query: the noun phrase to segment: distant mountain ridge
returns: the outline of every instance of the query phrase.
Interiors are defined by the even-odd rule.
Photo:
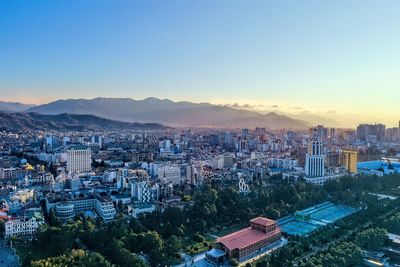
[[[114,130],[129,129],[134,130],[138,129],[145,130],[164,130],[168,128],[160,124],[152,123],[131,123],[112,120],[98,117],[93,115],[71,114],[64,113],[57,115],[47,115],[36,113],[30,113],[26,112],[20,113],[4,113],[0,113],[0,130],[97,130]]]
[[[73,99],[59,100],[30,108],[26,111],[53,115],[65,113],[76,114],[90,114],[114,120],[129,122],[147,122],[160,123],[164,125],[174,126],[193,127],[235,128],[246,127],[250,128],[259,127],[265,127],[273,129],[305,129],[310,127],[310,124],[304,120],[294,119],[287,116],[274,113],[262,114],[258,112],[242,109],[205,103],[177,102],[168,99],[148,98],[141,100],[136,100],[128,98],[99,98],[90,99]]]
[[[0,101],[0,112],[19,112],[24,111],[35,106],[36,105],[24,104],[17,102],[10,102]]]

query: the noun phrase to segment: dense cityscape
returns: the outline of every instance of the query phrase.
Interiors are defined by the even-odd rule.
[[[1,0],[0,5],[0,267],[400,267],[400,30],[400,0],[284,0],[144,0]]]
[[[387,128],[382,124],[361,124],[355,129],[328,128],[320,125],[301,131],[282,130],[276,131],[260,127],[253,129],[236,129],[167,128],[159,130],[108,131],[104,130],[64,131],[2,131],[0,141],[1,231],[10,255],[2,260],[10,261],[9,266],[70,266],[71,262],[79,262],[78,266],[161,266],[238,266],[354,266],[363,262],[399,264],[400,226],[400,175],[400,128]]]

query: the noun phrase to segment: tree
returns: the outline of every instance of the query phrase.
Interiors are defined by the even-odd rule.
[[[357,266],[361,263],[362,259],[362,254],[360,248],[351,242],[343,242],[331,248],[328,251],[320,253],[315,256],[311,257],[308,261],[302,263],[300,266],[339,266]]]
[[[103,256],[97,253],[93,252],[87,252],[83,250],[72,250],[70,253],[55,257],[52,257],[40,260],[32,261],[30,265],[33,267],[47,267],[68,266],[72,266],[93,267],[110,267],[112,266],[110,262],[106,260]]]
[[[200,234],[196,234],[193,236],[193,240],[196,242],[204,242],[205,238],[201,235]]]
[[[370,250],[376,250],[384,246],[385,243],[388,237],[387,236],[387,232],[385,229],[379,228],[371,228],[373,229],[368,229],[358,234],[356,238],[356,244],[363,248]]]
[[[118,266],[123,267],[135,266],[142,267],[146,266],[143,261],[133,254],[127,249],[123,247],[123,242],[119,241],[114,238],[112,238],[110,242],[104,248],[102,252],[110,261]]]
[[[175,236],[171,236],[166,242],[165,250],[164,250],[166,255],[167,255],[171,258],[180,258],[179,251],[181,247],[182,246],[179,238]]]
[[[147,254],[152,252],[155,251],[161,251],[163,247],[163,242],[161,238],[157,232],[152,231],[150,232],[138,234],[132,233],[122,239],[123,242],[126,248],[127,248],[132,252],[136,253],[140,253],[142,252]]]
[[[49,213],[49,226],[60,227],[61,225],[60,221],[58,219],[55,214],[54,209],[51,209]]]
[[[35,259],[41,258],[52,257],[62,255],[66,251],[70,251],[74,246],[74,240],[75,238],[73,234],[72,235],[65,225],[64,227],[49,227],[40,229],[36,235],[36,239],[33,241],[32,245],[33,255]]]
[[[264,260],[263,260],[261,261],[260,261],[256,263],[256,267],[268,267],[269,265],[268,266],[268,261]]]
[[[230,265],[235,267],[238,266],[239,266],[239,261],[238,260],[233,258],[234,259],[230,259],[229,262]]]
[[[5,228],[5,221],[4,220],[0,220],[0,236],[2,236],[4,232]]]
[[[269,208],[266,210],[266,214],[268,218],[274,219],[274,220],[279,218],[281,215],[279,211],[280,210]]]
[[[384,221],[384,226],[390,233],[399,234],[400,234],[400,213],[396,213],[388,219]]]

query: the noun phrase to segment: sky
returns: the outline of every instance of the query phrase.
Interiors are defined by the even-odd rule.
[[[85,0],[81,1],[59,0],[2,0],[0,6],[0,100],[39,104],[62,98],[127,97],[138,99],[154,97],[200,102],[246,105],[261,111],[278,110],[290,113],[308,112],[334,118],[348,124],[358,122],[381,122],[395,126],[400,118],[399,102],[400,98],[400,1],[337,0],[333,1],[309,0],[277,1],[195,0]]]

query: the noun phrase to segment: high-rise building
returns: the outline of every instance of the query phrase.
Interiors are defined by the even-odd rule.
[[[58,147],[60,142],[58,138],[54,136],[47,136],[46,139],[46,147],[49,151],[50,150],[54,149]]]
[[[139,202],[144,203],[149,203],[152,199],[151,187],[148,181],[138,181],[136,180],[131,183],[131,197],[135,197]]]
[[[383,141],[385,137],[385,130],[386,126],[382,124],[360,124],[357,128],[357,138],[361,140],[361,141],[365,141],[367,140],[369,136],[376,136],[376,140],[379,141]]]
[[[92,161],[91,156],[91,151],[88,147],[88,149],[72,149],[67,151],[67,171],[70,173],[74,173],[87,172],[91,171],[91,163]]]
[[[192,161],[188,164],[186,172],[186,182],[191,185],[197,186],[202,184],[203,180],[203,166],[202,162],[198,161]]]
[[[220,141],[219,136],[215,134],[211,135],[210,134],[209,140],[210,138],[210,145],[215,146],[219,145]]]
[[[308,143],[308,152],[306,155],[305,172],[307,177],[320,177],[324,176],[325,173],[324,162],[325,157],[322,150],[323,146],[322,142],[319,138],[316,130],[315,129]]]
[[[238,149],[238,151],[241,152],[249,152],[249,148],[248,141],[246,140],[239,140],[238,145],[237,143]]]
[[[327,139],[328,135],[328,128],[326,128],[322,125],[318,125],[316,129],[317,133],[319,137],[320,138],[324,140]]]
[[[228,145],[232,145],[234,142],[234,138],[232,133],[228,132],[226,132],[224,136],[224,144]]]
[[[243,137],[247,137],[248,136],[250,132],[248,128],[243,128],[241,131],[240,135]]]
[[[93,135],[91,138],[91,142],[97,144],[101,147],[102,147],[103,141],[103,140],[102,136],[98,135]]]
[[[358,154],[356,150],[342,150],[341,155],[341,165],[345,167],[348,172],[353,173],[357,173],[357,168]]]
[[[329,151],[326,155],[325,162],[326,160],[326,166],[332,168],[339,167],[340,165],[340,156],[339,152],[335,151]]]

